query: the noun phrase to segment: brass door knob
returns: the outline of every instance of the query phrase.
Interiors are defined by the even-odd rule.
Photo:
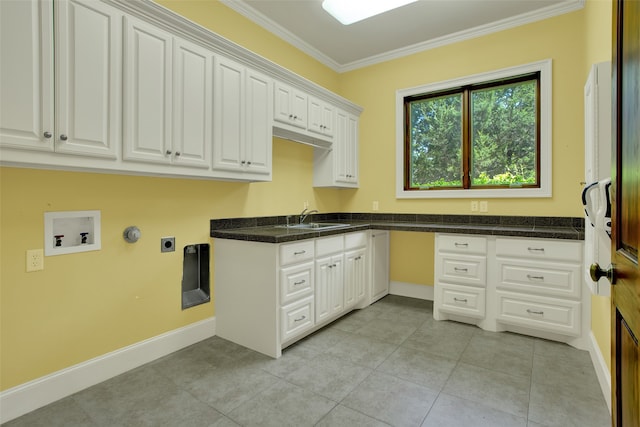
[[[609,282],[614,285],[616,281],[616,274],[615,267],[612,263],[607,270],[603,270],[597,263],[593,263],[595,264],[591,264],[589,271],[591,279],[595,282],[601,278],[606,277]]]

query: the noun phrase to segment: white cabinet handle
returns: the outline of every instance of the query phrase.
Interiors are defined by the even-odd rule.
[[[530,280],[544,280],[544,276],[536,276],[528,274],[527,273],[527,278]]]
[[[295,319],[294,318],[294,322],[299,322],[306,319],[306,316],[304,315],[299,318]]]
[[[459,272],[465,272],[465,273],[469,271],[467,270],[469,269],[465,268],[454,267],[454,271]]]
[[[294,252],[294,255],[300,255],[306,253],[306,250],[304,250],[300,251]]]
[[[466,303],[469,301],[465,298],[458,298],[454,297],[454,301],[457,302],[461,302]]]
[[[543,248],[527,247],[528,251],[535,252],[543,252],[544,254],[545,249]]]
[[[456,242],[453,244],[457,247],[468,247],[468,243],[460,243]]]
[[[534,311],[536,310],[526,309],[527,313],[531,314],[540,315],[544,315],[544,312],[542,311]]]

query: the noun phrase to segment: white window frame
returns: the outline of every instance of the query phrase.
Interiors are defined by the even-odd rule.
[[[403,199],[442,198],[547,198],[552,196],[552,59],[548,59],[532,63],[459,78],[396,91],[396,198]],[[404,127],[405,123],[404,110],[404,97],[429,93],[494,80],[512,77],[533,72],[540,72],[540,177],[540,188],[457,189],[453,190],[415,190],[409,191],[404,189]]]

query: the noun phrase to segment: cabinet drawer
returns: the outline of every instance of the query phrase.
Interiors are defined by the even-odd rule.
[[[313,293],[314,285],[313,279],[314,275],[313,262],[309,262],[300,265],[296,265],[281,269],[280,274],[280,283],[281,297],[280,304],[285,305],[302,297]]]
[[[498,303],[498,313],[497,318],[500,322],[568,335],[575,336],[580,335],[580,324],[581,308],[579,302],[531,295],[497,291]]]
[[[446,312],[478,318],[485,318],[485,289],[450,284],[438,283],[435,291],[439,293],[438,298],[440,303],[438,309]]]
[[[482,256],[477,256],[469,255],[465,256],[459,255],[445,255],[439,254],[436,258],[439,263],[437,270],[439,270],[438,278],[447,281],[484,287],[486,284],[486,258]]]
[[[527,292],[575,299],[579,299],[581,292],[581,264],[565,264],[548,262],[543,264],[518,260],[507,260],[498,258],[497,262],[500,275],[498,286],[503,288],[521,292]]]
[[[284,342],[296,336],[313,327],[314,323],[314,301],[313,296],[311,296],[281,308],[281,341]]]
[[[345,250],[357,248],[361,247],[365,247],[367,244],[367,232],[353,232],[355,233],[344,234],[344,248]]]
[[[283,266],[288,264],[311,260],[314,258],[314,240],[306,240],[298,242],[280,245],[280,265]]]
[[[582,243],[575,241],[563,241],[544,239],[512,239],[498,238],[496,241],[496,256],[515,257],[534,259],[565,260],[581,262],[582,257]]]
[[[344,249],[344,237],[345,236],[341,235],[329,237],[316,239],[315,244],[315,248],[316,256],[319,256],[338,252],[342,252]]]
[[[457,235],[437,234],[436,239],[436,243],[437,251],[442,252],[447,252],[475,254],[486,254],[487,250],[487,241],[485,237],[473,237],[461,234]]]

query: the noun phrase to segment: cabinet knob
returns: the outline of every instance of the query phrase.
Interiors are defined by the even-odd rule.
[[[247,165],[251,165],[251,161],[247,161]]]
[[[243,160],[241,162],[242,166],[243,165],[247,162]]]
[[[67,141],[68,139],[67,135],[63,134],[60,135],[60,140],[63,141]]]
[[[166,155],[171,155],[172,153],[172,151],[170,150],[166,150]]]
[[[178,150],[175,154],[175,156],[180,156],[181,154]]]
[[[52,137],[52,133],[47,131],[45,131],[43,135],[45,139],[50,139]]]

